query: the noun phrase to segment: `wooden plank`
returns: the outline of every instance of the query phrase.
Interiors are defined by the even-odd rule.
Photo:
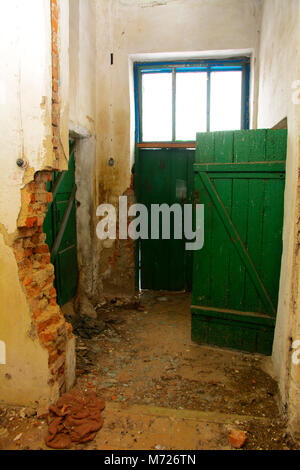
[[[218,318],[222,318],[227,319],[231,315],[234,320],[242,321],[247,322],[273,326],[275,325],[275,321],[272,317],[252,311],[242,311],[230,309],[210,307],[203,306],[191,305],[191,308],[195,314],[206,314],[209,312],[212,317]]]
[[[211,259],[211,298],[215,307],[223,307],[228,304],[230,287],[229,280],[229,262],[231,247],[231,243],[223,223],[214,207],[212,221],[212,245],[214,248],[214,255]],[[216,156],[219,162],[225,166],[232,162],[233,156],[233,133],[229,132],[217,132],[215,136],[214,148]],[[217,192],[222,195],[222,201],[227,211],[230,213],[232,201],[232,181],[227,178],[227,174],[222,174],[222,178],[214,182]],[[210,165],[215,167],[215,162]]]
[[[264,194],[265,180],[250,180],[248,186],[249,190],[247,230],[247,250],[253,262],[258,273],[262,278],[261,265],[261,254],[263,250],[262,227],[263,223],[264,201]],[[263,312],[263,307],[260,296],[258,296],[256,288],[248,272],[247,271],[245,282],[245,305],[252,311]]]
[[[236,172],[217,172],[209,171],[211,172],[207,172],[210,176],[213,179],[221,179],[228,178],[237,180],[240,179],[248,180],[252,179],[265,179],[263,180],[269,179],[284,180],[285,178],[285,173],[283,172],[274,172],[270,173],[264,172],[266,173],[250,172],[251,173],[243,172],[240,173]]]
[[[282,196],[284,192],[284,181],[267,180],[265,183],[265,193],[263,211],[263,221],[262,234],[263,240],[262,244],[263,248],[261,252],[261,272],[262,280],[272,299],[274,305],[277,305],[281,262],[282,246],[283,207],[284,201]]]
[[[245,286],[246,268],[236,249],[233,237],[229,237],[231,244],[229,267],[230,291],[229,303],[228,307],[240,309],[246,308],[245,303]],[[248,181],[233,179],[232,182],[232,203],[231,212],[229,215],[244,245],[245,245],[247,238],[247,227],[248,211],[247,213],[249,195],[248,190]]]
[[[52,247],[51,256],[52,260],[56,256],[60,247],[63,236],[68,223],[69,218],[74,200],[76,191],[76,185],[74,184],[71,194],[68,201],[67,206],[60,224],[59,229]]]
[[[195,148],[196,146],[196,142],[194,141],[189,141],[185,142],[149,142],[137,143],[135,147],[143,149],[155,148],[159,149],[168,148]]]
[[[212,239],[212,230],[213,206],[208,194],[204,187],[200,178],[196,178],[194,182],[195,186],[195,203],[199,203],[204,204],[204,245],[202,249],[194,252],[193,279],[193,284],[192,295],[194,304],[203,305],[211,305],[211,261]]]
[[[197,193],[195,202],[204,204],[204,217],[205,221],[204,228],[204,245],[203,249],[195,252],[194,257],[193,282],[193,303],[211,305],[212,300],[211,295],[212,281],[212,275],[211,254],[213,234],[213,216],[214,209],[209,196],[200,178],[195,178],[195,189]],[[195,155],[195,162],[214,162],[215,156],[215,133],[197,133],[197,145]]]
[[[195,163],[211,163],[215,161],[215,133],[196,133],[196,146]]]
[[[219,161],[216,163],[194,163],[194,169],[196,170],[210,172],[219,172],[223,173],[230,172],[232,173],[237,172],[237,173],[244,172],[249,173],[253,172],[254,173],[258,172],[262,173],[264,172],[268,173],[277,172],[285,172],[286,162],[284,161],[264,162],[266,161],[258,162],[251,162],[221,163]],[[218,159],[220,156],[218,153]]]
[[[199,173],[201,179],[213,202],[227,230],[242,261],[245,265],[264,303],[268,310],[271,310],[274,315],[276,312],[271,300],[263,284],[243,243],[241,239],[239,234],[236,229],[224,206],[209,177],[204,171]]]
[[[246,130],[236,131],[234,134],[234,162],[258,162],[265,161],[266,149],[266,129],[260,129],[258,130]]]
[[[272,352],[272,347],[274,331],[274,323],[268,324],[266,319],[262,319],[257,316],[238,315],[226,312],[217,312],[213,310],[209,310],[201,312],[191,307],[192,319],[192,340],[199,343],[212,344],[224,348],[232,348],[247,352],[258,353],[270,355]]]
[[[273,129],[271,130],[287,129],[288,123],[287,117],[284,118],[271,128]]]
[[[287,144],[287,130],[266,130],[266,160],[273,161],[286,160]]]

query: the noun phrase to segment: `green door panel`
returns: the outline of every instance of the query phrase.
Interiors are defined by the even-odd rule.
[[[49,247],[51,255],[51,260],[55,269],[55,285],[57,292],[57,301],[59,305],[63,305],[76,294],[78,281],[77,246],[76,223],[76,204],[75,195],[76,191],[75,178],[75,160],[74,156],[75,150],[74,145],[70,145],[70,156],[69,160],[68,171],[62,172],[54,172],[52,180],[48,185],[48,191],[52,191],[53,200],[48,209],[44,223],[44,231],[46,234],[46,242]]]
[[[277,307],[282,248],[282,236],[287,130],[257,130],[228,132],[198,133],[194,168],[195,174],[195,187],[199,204],[203,203],[205,207],[204,247],[194,254],[192,314],[192,337],[195,341],[247,351],[271,354],[272,348],[275,319]]]
[[[151,204],[161,204],[165,203],[170,206],[175,203],[183,204],[193,202],[193,175],[194,151],[183,149],[137,149],[135,169],[135,189],[137,202],[144,204],[148,209],[148,214],[151,214]],[[191,290],[192,276],[192,253],[185,250],[185,240],[174,239],[173,218],[171,213],[171,235],[170,240],[162,239],[161,226],[159,240],[140,240],[137,244],[137,270],[140,269],[141,277],[141,285],[143,289],[179,291],[184,289]],[[151,220],[149,216],[149,233],[151,233]]]

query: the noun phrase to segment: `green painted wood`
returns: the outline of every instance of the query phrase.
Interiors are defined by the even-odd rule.
[[[230,237],[238,253],[254,284],[264,303],[267,310],[275,314],[275,309],[269,296],[258,274],[246,248],[244,243],[230,217],[223,202],[220,198],[215,186],[213,184],[206,172],[199,172],[199,175],[216,209],[218,214]],[[243,189],[241,186],[240,191],[240,195]],[[226,189],[225,194],[226,196]]]
[[[176,203],[183,205],[193,200],[194,190],[193,164],[195,151],[186,149],[137,149],[135,169],[135,190],[136,200],[146,206],[150,216],[152,204],[167,204],[171,206]],[[158,240],[140,240],[136,245],[137,250],[136,257],[136,272],[140,267],[141,275],[141,285],[143,289],[179,291],[184,289],[191,290],[193,261],[192,260],[192,253],[185,251],[185,240],[176,240],[172,229],[170,240],[163,240],[162,235],[162,228],[160,222],[160,232]],[[151,232],[151,220],[149,216],[149,236]],[[173,226],[173,217],[171,213],[171,229]]]
[[[287,130],[263,130],[205,133],[198,133],[194,168],[195,172],[195,187],[198,202],[205,204],[205,240],[203,249],[194,253],[192,325],[192,338],[196,341],[267,354],[271,353],[277,306],[282,246],[283,205],[284,197]],[[252,323],[250,327],[242,312],[251,312]],[[218,315],[211,314],[219,309]]]
[[[44,223],[44,231],[46,234],[46,242],[49,247],[51,255],[51,260],[55,269],[55,287],[57,291],[57,301],[59,305],[63,305],[75,295],[77,290],[78,278],[77,247],[76,222],[76,204],[75,195],[76,191],[75,178],[75,160],[74,155],[75,151],[75,147],[70,144],[70,156],[69,160],[68,171],[62,172],[54,172],[52,180],[48,186],[48,191],[52,191],[53,200],[48,209]]]
[[[221,347],[226,347],[255,353],[256,352],[268,355],[272,349],[273,338],[274,334],[274,320],[267,317],[256,315],[246,315],[240,312],[207,310],[200,310],[192,306],[191,308],[192,318],[192,340],[201,343],[211,344]]]
[[[229,172],[233,173],[234,172],[245,172],[250,175],[251,172],[256,173],[264,173],[262,172],[270,173],[274,172],[276,173],[281,172],[285,172],[285,161],[278,161],[276,162],[265,162],[229,163],[196,163],[194,166],[195,170],[201,171],[212,172],[219,172],[224,173]],[[221,154],[218,154],[219,159],[220,158]]]
[[[216,173],[210,170],[209,174],[211,178],[216,179],[224,179],[224,177],[228,178],[241,179],[256,179],[254,180],[261,179],[280,179],[284,181],[285,177],[285,173],[283,172],[261,173],[249,172],[251,173],[244,172],[240,173],[236,172],[220,172]]]

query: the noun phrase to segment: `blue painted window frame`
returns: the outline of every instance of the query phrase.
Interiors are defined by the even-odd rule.
[[[249,106],[250,84],[250,57],[239,57],[230,59],[203,59],[187,61],[157,62],[140,62],[134,63],[134,84],[135,106],[135,141],[142,144],[142,116],[141,109],[142,91],[141,82],[142,74],[149,73],[174,73],[174,70],[182,72],[201,71],[207,71],[208,76],[207,85],[207,96],[210,97],[210,73],[213,71],[232,71],[237,70],[242,71],[242,98],[241,129],[249,129]],[[210,99],[208,99],[207,122],[207,131],[209,131],[210,113]],[[169,142],[182,142],[174,139],[175,118],[174,114],[174,103],[173,105],[173,140]],[[174,89],[173,91],[173,103],[174,101]]]

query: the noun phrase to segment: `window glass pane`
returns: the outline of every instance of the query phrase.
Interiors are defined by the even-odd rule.
[[[143,141],[172,141],[172,73],[148,73],[142,75],[142,119]]]
[[[176,140],[196,140],[196,132],[206,132],[207,94],[207,72],[186,72],[180,73],[176,72]]]
[[[242,71],[233,72],[229,71],[227,72],[211,72],[211,93],[210,116],[210,131],[233,130],[241,129],[241,107],[242,103],[241,99],[242,87]]]

